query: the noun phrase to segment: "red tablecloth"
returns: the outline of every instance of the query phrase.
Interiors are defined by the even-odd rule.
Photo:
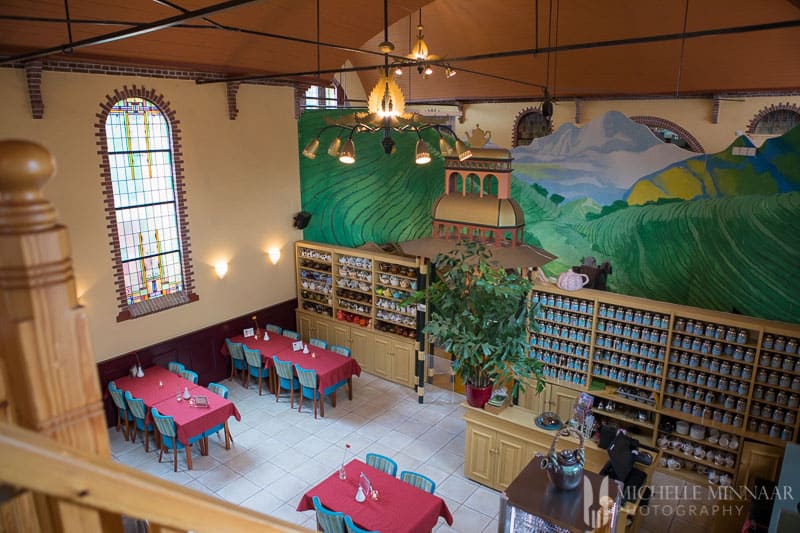
[[[317,496],[325,507],[349,515],[358,526],[368,530],[376,530],[382,533],[415,533],[431,531],[435,526],[440,516],[451,526],[453,522],[452,515],[443,499],[422,490],[367,465],[359,460],[355,459],[346,465],[347,480],[340,480],[337,471],[303,495],[297,507],[298,511],[314,510],[312,497]],[[379,493],[379,498],[376,502],[370,498],[361,503],[354,501],[361,471],[368,477],[372,485]]]
[[[189,401],[183,400],[179,403],[174,395],[153,405],[162,415],[172,416],[175,422],[178,440],[184,444],[188,444],[189,439],[219,424],[223,424],[230,416],[234,416],[237,420],[241,420],[241,416],[233,403],[213,393],[204,387],[190,384],[189,389],[191,397],[200,396],[205,396],[208,401],[209,407],[193,407]]]
[[[175,419],[178,440],[184,444],[188,444],[188,439],[226,421],[231,415],[240,420],[241,416],[233,403],[213,393],[204,387],[195,384],[161,367],[155,366],[144,369],[144,377],[140,378],[125,377],[115,380],[116,386],[124,391],[130,391],[133,397],[142,399],[146,407],[147,413],[146,423],[151,423],[150,407],[156,407],[161,414],[171,416]],[[202,395],[208,397],[209,408],[192,407],[185,401],[177,402],[176,397],[178,393],[182,393],[187,386],[191,395]]]
[[[309,345],[309,354],[305,354],[301,351],[293,351],[292,346],[293,340],[278,334],[270,334],[270,341],[265,341],[259,334],[259,338],[238,336],[230,340],[241,343],[252,349],[256,349],[260,351],[265,365],[273,366],[272,356],[277,355],[279,359],[297,364],[306,369],[312,369],[317,372],[318,380],[318,389],[321,391],[339,382],[361,374],[361,369],[357,361],[351,357],[346,357],[334,352]],[[227,346],[223,345],[223,353],[227,355]],[[317,357],[312,357],[313,353]]]

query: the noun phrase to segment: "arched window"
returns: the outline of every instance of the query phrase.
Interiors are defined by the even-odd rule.
[[[103,187],[112,256],[120,310],[118,321],[150,314],[196,300],[188,243],[188,229],[183,182],[179,132],[172,112],[162,96],[135,87],[114,93],[102,107],[97,132],[102,160]]]
[[[518,114],[515,120],[514,129],[512,133],[512,147],[529,145],[534,139],[548,135],[552,132],[552,122],[545,120],[540,107],[525,108]]]
[[[683,149],[699,153],[703,153],[704,149],[697,139],[686,130],[674,122],[659,117],[649,116],[630,116],[630,120],[648,127],[658,139],[665,143],[675,144]]]
[[[747,132],[752,134],[775,135],[782,135],[798,125],[800,125],[800,107],[787,103],[768,106],[760,111],[749,124]]]
[[[483,190],[484,195],[494,196],[498,196],[498,178],[494,175],[489,174],[484,177]]]

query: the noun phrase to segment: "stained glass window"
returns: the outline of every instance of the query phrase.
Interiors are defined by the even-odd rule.
[[[144,98],[128,97],[117,102],[109,112],[105,124],[107,147],[116,220],[116,227],[128,306],[179,292],[184,289],[182,250],[179,227],[170,125],[166,117],[156,105]]]

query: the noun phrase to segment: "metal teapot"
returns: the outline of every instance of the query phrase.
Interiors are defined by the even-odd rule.
[[[589,275],[578,273],[571,270],[568,270],[560,275],[557,281],[557,286],[563,290],[574,291],[578,290],[587,285],[590,281]]]
[[[547,456],[538,453],[534,456],[540,459],[540,468],[546,470],[551,481],[558,489],[568,491],[577,488],[582,480],[585,460],[584,439],[582,433],[572,428],[566,428],[560,432],[556,433]],[[560,435],[565,433],[577,435],[581,445],[576,449],[556,452],[556,444]]]

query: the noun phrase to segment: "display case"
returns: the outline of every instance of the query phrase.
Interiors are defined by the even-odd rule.
[[[301,309],[327,316],[333,316],[333,306],[332,293],[333,287],[332,264],[332,253],[324,248],[308,245],[297,245],[296,250],[298,305]]]

